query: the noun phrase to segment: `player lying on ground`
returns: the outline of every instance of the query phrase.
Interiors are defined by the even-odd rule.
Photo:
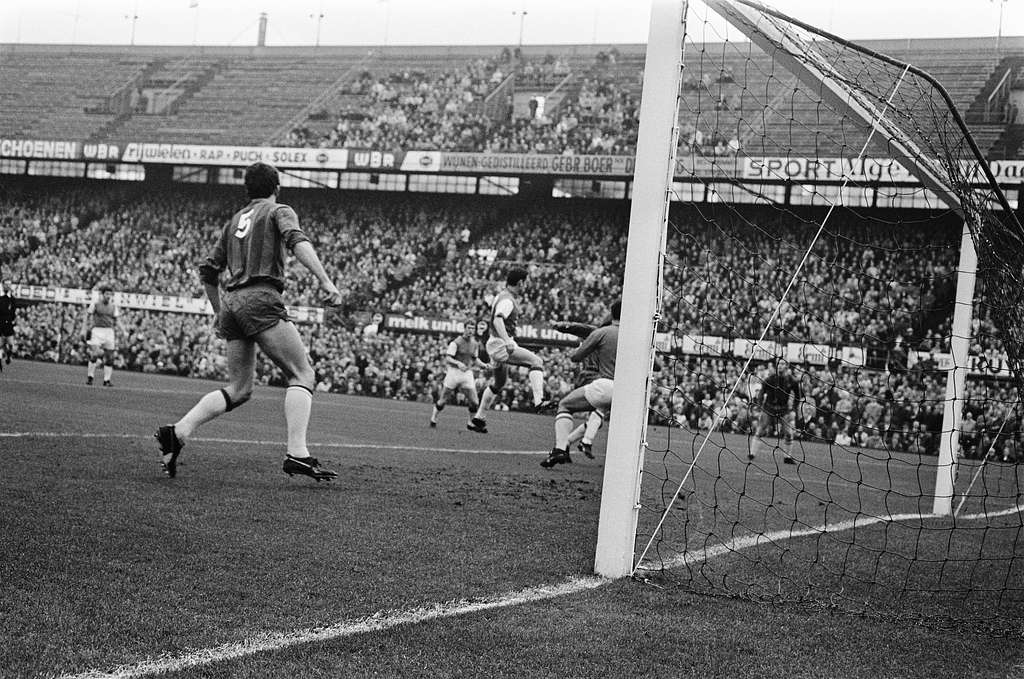
[[[257,345],[284,374],[288,382],[284,402],[288,444],[282,471],[290,476],[296,474],[306,475],[318,480],[335,478],[337,473],[323,468],[308,452],[306,438],[315,381],[314,372],[299,333],[288,317],[281,294],[284,288],[286,248],[315,276],[326,295],[325,305],[339,306],[342,300],[338,289],[325,271],[314,248],[299,226],[297,216],[291,207],[277,203],[279,177],[275,167],[257,162],[246,169],[244,181],[250,202],[234,216],[222,232],[211,254],[200,268],[200,276],[216,315],[216,331],[227,343],[228,384],[224,388],[208,393],[184,416],[174,424],[161,426],[155,435],[160,445],[163,469],[170,478],[176,476],[177,460],[183,447],[199,426],[245,403],[252,395]],[[226,279],[220,287],[221,272],[226,272]]]

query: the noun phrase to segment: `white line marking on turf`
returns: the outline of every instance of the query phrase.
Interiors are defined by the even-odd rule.
[[[172,656],[150,659],[131,665],[125,665],[106,671],[95,670],[71,675],[61,675],[61,679],[127,679],[181,670],[245,657],[263,652],[274,651],[301,644],[328,641],[359,634],[382,631],[402,625],[408,625],[541,601],[594,589],[610,581],[596,577],[572,578],[562,584],[529,588],[497,597],[478,600],[431,604],[420,608],[395,612],[381,612],[366,618],[342,622],[325,628],[310,628],[287,633],[264,634],[239,643],[231,643]]]
[[[437,603],[405,611],[378,613],[365,618],[343,622],[324,628],[309,628],[286,633],[265,633],[239,643],[234,643],[146,660],[130,665],[123,665],[107,671],[93,670],[81,673],[60,675],[59,679],[129,679],[170,672],[236,659],[302,644],[327,641],[359,634],[385,630],[401,625],[414,624],[550,599],[595,589],[614,580],[593,576],[572,578],[559,585],[543,585],[500,596],[472,601]],[[858,517],[853,520],[799,530],[785,530],[742,537],[709,549],[688,552],[665,562],[664,567],[668,568],[690,563],[699,563],[730,552],[747,549],[769,541],[850,530],[885,521],[920,520],[934,515],[908,513],[874,517]],[[1024,504],[996,512],[959,516],[958,521],[990,518],[1024,512]]]
[[[690,564],[699,564],[727,553],[741,551],[763,544],[768,544],[783,540],[829,533],[836,533],[852,529],[863,528],[880,522],[894,522],[941,518],[933,514],[906,513],[882,516],[860,516],[848,521],[796,530],[792,529],[747,535],[709,548],[687,551],[672,558],[663,560],[662,564],[648,568],[638,564],[636,570],[659,570],[663,568],[673,568]],[[957,517],[957,521],[987,519],[1024,512],[1024,505],[1018,505],[1002,510]]]
[[[543,585],[485,599],[433,604],[405,611],[380,612],[365,618],[341,622],[325,628],[309,628],[286,633],[265,633],[239,643],[229,643],[214,647],[150,659],[108,670],[92,670],[81,673],[60,675],[59,679],[129,679],[170,672],[236,659],[307,643],[328,641],[359,634],[386,630],[402,625],[409,625],[545,600],[595,589],[614,580],[591,576],[570,579],[559,585]],[[877,517],[859,517],[854,520],[800,530],[780,531],[743,537],[709,549],[686,553],[664,563],[664,568],[702,562],[730,552],[751,548],[764,542],[853,529],[885,521],[918,520],[934,516],[909,513]],[[1018,506],[989,514],[977,514],[960,517],[959,521],[997,517],[1024,511],[1024,506]]]
[[[548,451],[538,450],[499,450],[431,447],[406,445],[389,445],[372,442],[345,443],[337,442],[308,442],[308,447],[353,449],[370,448],[385,450],[426,452],[515,455],[547,455]],[[0,439],[7,438],[109,438],[150,440],[152,436],[129,434],[107,433],[39,432],[0,432]],[[274,446],[285,446],[287,442],[281,441],[254,439],[243,439],[212,437],[192,437],[190,442],[225,443],[243,445]]]

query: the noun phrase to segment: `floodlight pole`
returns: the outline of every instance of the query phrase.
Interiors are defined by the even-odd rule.
[[[594,572],[605,577],[623,577],[632,573],[639,504],[640,480],[646,441],[649,389],[656,321],[659,305],[659,284],[671,188],[675,168],[678,127],[678,110],[685,29],[686,0],[653,0],[645,65],[622,298],[623,302],[614,385],[614,402],[609,429]]]
[[[965,221],[962,234],[950,347],[953,364],[948,373],[933,507],[933,514],[943,516],[951,515],[957,467],[960,434],[966,391],[967,362],[970,343],[974,293],[977,267],[977,255],[969,226]]]

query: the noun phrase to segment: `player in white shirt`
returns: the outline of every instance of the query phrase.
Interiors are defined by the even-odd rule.
[[[507,272],[506,287],[497,293],[490,309],[489,334],[485,347],[493,366],[492,382],[485,389],[475,416],[471,420],[469,428],[480,433],[486,433],[486,411],[492,407],[507,379],[509,365],[527,367],[534,411],[539,412],[551,408],[555,403],[544,399],[544,368],[542,360],[534,353],[519,346],[516,340],[516,326],[520,309],[512,293],[528,276],[528,271],[517,268]]]
[[[86,310],[83,322],[83,335],[89,348],[89,354],[87,362],[87,384],[93,384],[96,367],[102,363],[103,367],[103,386],[112,387],[113,360],[116,347],[116,332],[121,330],[120,319],[120,308],[114,303],[112,288],[108,285],[100,285],[98,298],[94,298]]]
[[[446,372],[439,397],[434,404],[429,427],[436,428],[439,413],[443,410],[452,394],[461,391],[466,397],[469,413],[467,428],[472,429],[472,418],[475,414],[479,404],[473,368],[487,366],[479,357],[481,346],[475,334],[476,324],[469,320],[464,325],[462,334],[448,344],[445,354]]]

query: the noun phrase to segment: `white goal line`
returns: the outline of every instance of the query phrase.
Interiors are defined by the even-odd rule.
[[[769,544],[789,539],[840,532],[886,522],[890,523],[919,520],[931,518],[945,518],[934,514],[906,513],[884,516],[859,516],[851,520],[801,529],[786,529],[743,536],[708,548],[687,551],[664,561],[658,567],[637,565],[636,571],[653,571],[700,563],[728,553],[743,551],[764,544]],[[986,520],[1002,516],[1024,513],[1024,505],[1017,505],[1002,510],[959,516],[956,521]]]

